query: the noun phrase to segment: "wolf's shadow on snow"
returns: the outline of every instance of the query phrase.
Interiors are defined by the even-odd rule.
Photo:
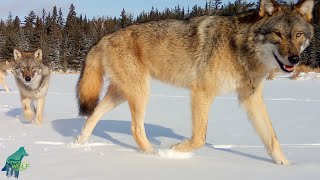
[[[22,113],[22,109],[20,108],[14,108],[10,109],[10,110],[6,112],[6,115],[11,117],[16,118],[16,117],[21,115]]]
[[[6,112],[6,115],[12,117],[12,118],[16,118],[20,120],[21,123],[26,124],[33,124],[33,121],[26,120],[23,115],[22,109],[20,108],[13,108]]]
[[[92,135],[100,137],[108,140],[115,144],[125,148],[132,149],[138,151],[138,149],[136,145],[133,146],[129,144],[124,143],[108,134],[109,132],[114,133],[124,134],[132,137],[131,130],[131,121],[117,120],[100,120],[94,130]],[[52,122],[54,128],[57,132],[66,137],[76,137],[80,132],[86,120],[79,118],[74,118],[72,119],[64,119],[56,120]],[[155,138],[161,137],[165,137],[174,139],[182,141],[188,138],[175,133],[172,129],[157,125],[145,123],[146,133],[148,138],[152,144],[159,145],[162,143]],[[215,150],[229,153],[261,161],[271,162],[273,160],[262,157],[257,156],[252,154],[248,154],[237,150],[224,148],[214,148],[212,144],[208,143],[206,145],[207,148],[211,148]]]
[[[94,130],[92,135],[100,137],[108,140],[117,145],[127,148],[138,150],[137,146],[133,146],[120,141],[108,134],[109,132],[123,134],[131,136],[131,121],[117,120],[100,120]],[[64,119],[56,120],[52,122],[54,129],[62,135],[66,137],[74,137],[78,135],[81,131],[82,127],[86,121],[80,118],[75,118],[73,119]],[[145,123],[145,127],[147,136],[151,143],[160,146],[161,142],[155,138],[162,137],[166,137],[183,141],[186,137],[174,133],[171,129],[167,128],[157,125]]]

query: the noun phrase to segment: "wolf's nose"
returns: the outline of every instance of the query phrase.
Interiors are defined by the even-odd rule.
[[[31,77],[25,77],[25,79],[27,82],[31,81]]]
[[[300,59],[300,57],[295,55],[293,56],[288,57],[289,62],[294,65],[298,63],[299,63]]]

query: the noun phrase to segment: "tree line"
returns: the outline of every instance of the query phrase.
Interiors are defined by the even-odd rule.
[[[45,63],[51,66],[53,71],[79,71],[85,59],[86,55],[92,46],[98,42],[100,38],[132,24],[141,23],[166,19],[186,19],[199,16],[208,15],[232,15],[256,9],[259,4],[240,0],[236,0],[234,3],[222,4],[222,0],[207,0],[204,5],[195,5],[192,7],[185,7],[177,6],[173,8],[167,8],[161,11],[153,7],[148,11],[143,11],[135,17],[123,9],[120,13],[120,17],[103,17],[88,19],[85,15],[77,14],[74,4],[70,5],[68,14],[65,18],[60,7],[54,6],[50,12],[43,10],[41,16],[32,11],[22,20],[17,16],[14,17],[10,12],[8,18],[0,21],[0,60],[10,60],[13,56],[13,49],[18,48],[24,50],[34,50],[38,48],[42,48]],[[317,0],[314,12],[313,24],[315,28],[315,37],[308,48],[302,55],[303,63],[312,67],[320,67],[320,7],[319,9],[320,0]],[[279,3],[286,4],[286,1],[280,0]]]

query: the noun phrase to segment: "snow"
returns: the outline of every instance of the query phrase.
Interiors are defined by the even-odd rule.
[[[295,179],[305,179],[312,180],[319,179],[320,173],[320,136],[319,129],[320,81],[315,79],[294,81],[283,76],[273,81],[265,81],[265,98],[269,113],[283,150],[292,165],[288,166],[282,166],[272,163],[263,146],[247,119],[234,94],[216,98],[209,115],[207,143],[204,147],[194,152],[182,154],[168,150],[170,146],[190,137],[191,131],[191,118],[189,90],[177,88],[157,82],[152,82],[152,91],[146,114],[146,130],[150,141],[159,151],[151,156],[139,152],[130,132],[130,114],[127,102],[121,105],[110,113],[105,114],[94,131],[88,143],[83,145],[74,144],[74,139],[80,132],[85,119],[78,116],[75,94],[75,86],[78,75],[71,75],[53,74],[45,106],[44,122],[40,127],[22,119],[19,93],[12,76],[7,77],[7,83],[11,90],[8,94],[0,86],[0,169],[4,166],[7,157],[16,151],[20,146],[24,146],[29,156],[23,159],[31,165],[26,171],[20,172],[19,179],[34,180],[42,179],[51,180],[63,179],[74,180],[97,179],[125,179],[138,180],[147,179],[158,180],[169,179],[215,179],[232,180],[241,178],[246,180]],[[6,179],[5,172],[0,172],[0,179]]]
[[[304,80],[315,79],[319,79],[320,77],[320,73],[312,72],[308,72],[310,73],[300,73],[297,79],[298,80]]]
[[[173,150],[169,149],[159,149],[157,154],[155,154],[160,156],[158,157],[169,159],[187,159],[192,158],[193,154],[192,152],[188,153],[182,152],[177,152]]]

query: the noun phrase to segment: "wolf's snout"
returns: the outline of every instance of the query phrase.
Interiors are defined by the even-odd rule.
[[[27,82],[31,81],[31,77],[25,77],[25,79]]]
[[[300,57],[296,55],[295,55],[288,57],[289,62],[294,65],[299,63],[300,61]]]

